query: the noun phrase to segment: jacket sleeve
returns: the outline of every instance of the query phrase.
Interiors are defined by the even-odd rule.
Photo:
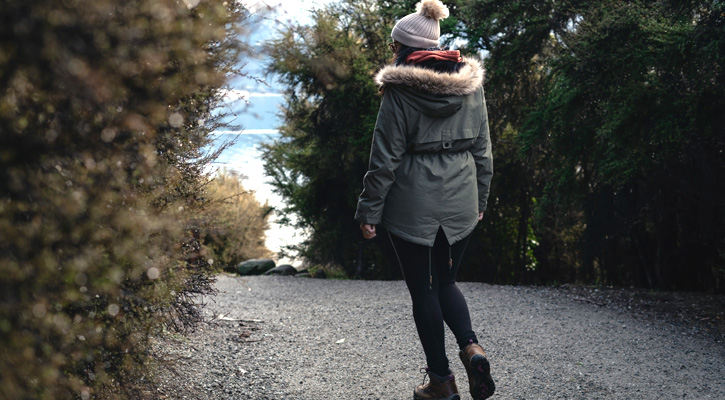
[[[471,152],[474,157],[476,167],[477,177],[478,194],[479,212],[484,212],[487,208],[487,204],[493,172],[493,163],[490,136],[488,122],[488,118],[485,97],[483,97],[482,106],[483,115],[481,124],[478,135],[471,150]]]
[[[358,201],[355,219],[361,223],[370,224],[377,224],[381,222],[386,196],[395,179],[395,173],[401,161],[406,148],[405,120],[399,98],[392,87],[388,87],[384,93],[374,131],[368,170],[363,179],[363,190]]]

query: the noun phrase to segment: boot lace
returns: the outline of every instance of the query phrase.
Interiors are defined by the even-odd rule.
[[[426,378],[428,377],[430,369],[427,367],[423,367],[425,368],[421,368],[420,371],[423,375],[423,379],[421,383],[421,385],[425,385]]]

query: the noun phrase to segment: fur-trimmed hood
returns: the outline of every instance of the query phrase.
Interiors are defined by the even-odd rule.
[[[484,76],[484,70],[480,62],[476,59],[463,57],[463,65],[458,72],[449,73],[436,71],[411,65],[389,65],[381,69],[375,76],[375,81],[379,86],[392,85],[403,85],[438,95],[466,96],[476,91],[482,84]]]

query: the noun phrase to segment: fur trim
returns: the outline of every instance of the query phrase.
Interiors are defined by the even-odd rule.
[[[464,64],[458,72],[446,73],[409,65],[389,65],[380,70],[375,77],[375,81],[379,86],[390,85],[401,85],[408,86],[428,92],[441,95],[450,95],[461,96],[468,95],[476,91],[483,84],[484,70],[479,60],[463,57]]]
[[[439,0],[424,0],[416,4],[416,9],[418,13],[425,17],[427,17],[436,20],[446,19],[449,15],[449,9]]]

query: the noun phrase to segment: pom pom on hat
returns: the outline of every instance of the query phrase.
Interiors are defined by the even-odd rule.
[[[408,15],[400,19],[395,25],[391,33],[391,37],[395,40],[407,46],[417,48],[427,48],[438,47],[440,36],[440,31],[439,20],[443,19],[449,16],[449,9],[439,0],[423,0],[416,5],[416,12]]]
[[[441,20],[447,18],[449,15],[449,11],[448,7],[443,4],[440,0],[424,0],[416,4],[416,9],[419,14],[425,17],[430,18],[436,20]]]

